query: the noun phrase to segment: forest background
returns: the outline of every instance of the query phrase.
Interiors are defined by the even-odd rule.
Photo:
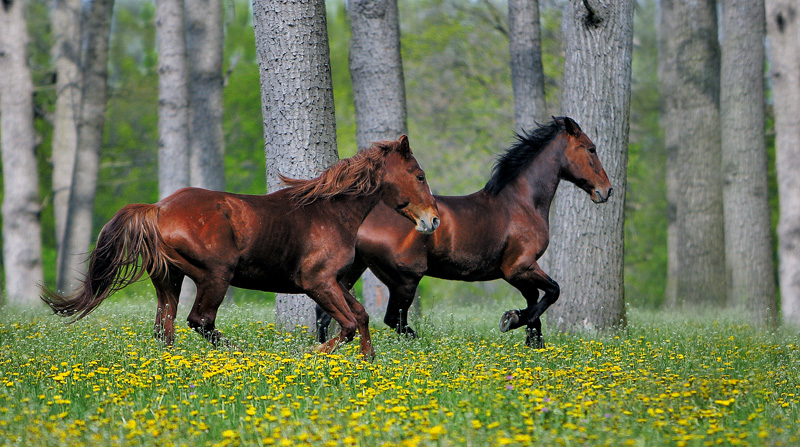
[[[509,62],[506,5],[491,1],[417,0],[399,2],[403,66],[405,73],[410,140],[436,194],[456,195],[470,193],[484,186],[495,158],[514,141],[514,109]],[[154,22],[154,3],[119,0],[114,7],[109,57],[109,93],[93,226],[94,236],[121,206],[131,203],[152,203],[158,200],[158,62]],[[667,208],[665,174],[666,152],[659,122],[658,59],[655,0],[637,1],[635,14],[629,154],[625,219],[625,294],[627,305],[639,308],[660,308],[664,300],[667,271]],[[250,3],[238,0],[224,1],[224,134],[226,191],[261,195],[266,192],[265,165],[259,75]],[[31,41],[29,48],[37,114],[39,180],[43,198],[42,228],[45,283],[55,284],[56,246],[51,191],[51,123],[45,118],[54,109],[55,91],[51,58],[52,37],[49,33],[48,1],[28,2],[27,17]],[[352,87],[348,67],[349,20],[344,0],[327,1],[339,157],[353,156],[357,148]],[[561,13],[565,2],[561,0],[540,0],[543,62],[549,115],[559,115],[564,61]],[[424,278],[419,289],[422,304],[440,302],[468,304],[518,293],[504,282],[466,283]],[[767,145],[769,156],[769,190],[773,234],[777,223],[778,209],[774,164],[774,137],[769,97],[767,107]],[[236,289],[233,300],[264,299],[261,293]],[[566,182],[561,188],[574,188]]]

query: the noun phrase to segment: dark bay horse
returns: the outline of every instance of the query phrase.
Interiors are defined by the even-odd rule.
[[[357,328],[361,335],[361,352],[369,358],[374,355],[368,328],[368,316],[361,305],[340,282],[354,261],[357,230],[369,213],[381,200],[387,209],[408,220],[410,226],[422,233],[431,234],[439,224],[438,211],[423,172],[413,155],[407,139],[404,135],[397,141],[378,142],[348,159],[343,159],[312,180],[282,179],[289,187],[267,195],[242,195],[186,187],[155,204],[132,204],[121,209],[103,228],[89,260],[89,269],[81,287],[68,297],[45,289],[42,298],[58,315],[84,317],[110,295],[137,280],[147,271],[156,289],[158,304],[154,333],[170,346],[174,341],[174,323],[182,281],[186,275],[197,284],[197,294],[187,324],[216,346],[229,343],[215,327],[215,318],[228,286],[283,293],[305,293],[341,325],[341,332],[331,340],[318,346],[317,350],[330,353],[342,343],[353,340]]]
[[[498,159],[491,178],[482,190],[466,196],[435,196],[443,223],[434,235],[415,234],[410,225],[395,216],[388,207],[379,206],[375,208],[358,231],[356,258],[351,271],[345,276],[344,286],[351,287],[368,266],[389,289],[390,296],[384,322],[400,333],[415,336],[414,332],[407,324],[407,314],[420,279],[426,275],[443,279],[467,281],[488,281],[502,278],[520,291],[527,302],[527,309],[507,311],[500,320],[502,332],[527,325],[526,343],[530,346],[543,346],[540,316],[559,298],[560,288],[536,263],[549,244],[549,213],[552,200],[561,179],[572,182],[591,196],[593,203],[604,203],[614,191],[597,155],[595,145],[572,119],[563,116],[524,135],[518,135],[518,141]],[[323,341],[330,318],[317,308],[319,338]],[[540,302],[539,290],[545,292]]]

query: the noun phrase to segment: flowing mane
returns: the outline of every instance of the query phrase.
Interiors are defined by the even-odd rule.
[[[352,157],[341,160],[323,171],[318,177],[309,180],[289,178],[279,174],[281,181],[290,188],[290,197],[300,206],[308,205],[320,199],[329,199],[341,195],[368,195],[373,193],[380,187],[385,155],[398,143],[389,141],[373,143],[371,147],[361,150]]]
[[[552,121],[546,124],[537,124],[537,128],[529,132],[523,131],[523,134],[516,134],[517,141],[503,154],[499,156],[493,168],[491,177],[484,187],[484,191],[491,195],[496,195],[506,186],[515,179],[534,158],[540,154],[547,145],[560,131],[564,130],[564,117],[554,117]]]

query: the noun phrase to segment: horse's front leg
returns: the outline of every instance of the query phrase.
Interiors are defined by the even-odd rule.
[[[521,310],[512,310],[505,312],[501,318],[500,327],[502,332],[518,328],[524,325],[527,327],[526,345],[538,348],[544,347],[541,329],[541,316],[552,304],[556,302],[560,294],[560,287],[555,281],[542,271],[538,264],[534,264],[531,268],[512,277],[508,282],[521,291],[527,302],[528,307]],[[545,293],[539,301],[539,290]]]
[[[332,353],[342,344],[351,341],[355,336],[357,329],[361,334],[361,342],[362,354],[370,360],[374,355],[368,327],[368,316],[361,305],[356,306],[351,304],[350,300],[358,302],[334,280],[333,280],[306,290],[308,294],[319,306],[322,310],[339,323],[340,331],[337,335],[325,342],[318,345],[315,350],[319,352]]]
[[[502,316],[500,322],[500,328],[501,332],[505,332],[519,328],[523,326],[527,326],[526,335],[526,345],[538,348],[544,348],[541,329],[541,318],[531,320],[534,306],[538,303],[539,297],[539,290],[534,286],[527,284],[516,286],[523,295],[527,303],[527,307],[524,309],[506,311]]]

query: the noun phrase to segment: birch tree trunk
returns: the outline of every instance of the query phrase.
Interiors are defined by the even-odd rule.
[[[253,4],[254,27],[261,82],[262,109],[264,126],[267,186],[270,193],[282,187],[277,173],[296,178],[312,178],[338,160],[334,107],[325,5],[323,0],[300,2],[288,0],[255,0]],[[303,295],[289,295],[279,294],[276,298],[277,325],[281,328],[292,329],[299,325],[315,330],[314,301]]]
[[[544,123],[547,118],[544,84],[545,80],[542,62],[541,37],[538,0],[508,0],[509,14],[510,62],[514,101],[515,119],[518,131],[536,129],[536,122]]]
[[[634,0],[627,0],[610,3],[586,0],[582,2],[571,1],[564,15],[565,63],[563,105],[565,114],[575,119],[597,146],[598,154],[615,190],[614,196],[605,204],[593,205],[587,194],[570,184],[563,184],[557,192],[551,226],[551,277],[561,285],[561,299],[546,313],[548,322],[552,322],[560,330],[600,330],[625,325],[623,277],[623,232],[630,102],[633,12]]]
[[[222,68],[223,46],[223,24],[221,0],[186,0],[185,14],[186,26],[186,38],[189,72],[190,120],[190,184],[194,186],[215,190],[225,190],[224,165],[224,138],[222,126],[223,111],[222,94],[223,83]]]
[[[81,101],[81,42],[82,0],[54,0],[51,17],[54,43],[53,55],[56,71],[56,98],[52,144],[52,182],[56,240],[58,256],[57,265],[61,265],[62,246],[66,222],[75,157],[78,141],[78,125]]]
[[[29,305],[38,302],[38,287],[43,281],[40,215],[41,209],[38,185],[38,174],[35,153],[35,136],[33,112],[33,86],[27,56],[28,35],[22,0],[5,0],[0,7],[0,93],[0,146],[2,153],[3,180],[4,190],[2,208],[3,265],[5,272],[6,303]]]
[[[755,326],[769,325],[777,321],[777,306],[769,206],[765,133],[764,61],[765,16],[764,0],[726,0],[723,5],[725,37],[722,43],[720,105],[724,219],[725,223],[725,253],[730,302],[745,312]]]
[[[662,105],[666,147],[668,152],[667,180],[669,208],[674,211],[673,225],[668,233],[669,264],[667,306],[696,305],[724,305],[727,301],[721,171],[721,154],[719,110],[719,51],[715,0],[684,2],[673,0],[663,0],[661,4],[661,37],[663,54],[659,58],[671,69],[662,71]]]
[[[774,100],[776,139],[776,163],[780,204],[780,218],[778,226],[779,279],[781,295],[782,322],[796,325],[800,324],[800,177],[798,173],[800,169],[800,45],[798,41],[798,5],[796,1],[782,0],[766,0],[766,20],[771,52],[771,76]]]
[[[89,4],[84,22],[84,39],[87,44],[82,73],[82,97],[80,118],[78,130],[78,147],[75,156],[64,237],[60,259],[57,290],[71,290],[79,285],[88,267],[87,261],[93,234],[92,222],[102,144],[107,92],[107,73],[110,23],[114,0],[92,0]]]
[[[351,26],[351,37],[349,63],[353,89],[356,118],[356,135],[358,148],[365,148],[375,141],[394,140],[408,133],[405,88],[400,45],[400,35],[397,0],[350,0],[349,5],[349,14]],[[368,313],[373,316],[382,318],[386,311],[389,295],[388,289],[368,269],[362,277],[362,300]]]
[[[159,59],[159,129],[158,152],[159,176],[159,198],[164,198],[177,190],[190,184],[189,96],[186,39],[184,20],[184,0],[156,0],[156,31]]]

